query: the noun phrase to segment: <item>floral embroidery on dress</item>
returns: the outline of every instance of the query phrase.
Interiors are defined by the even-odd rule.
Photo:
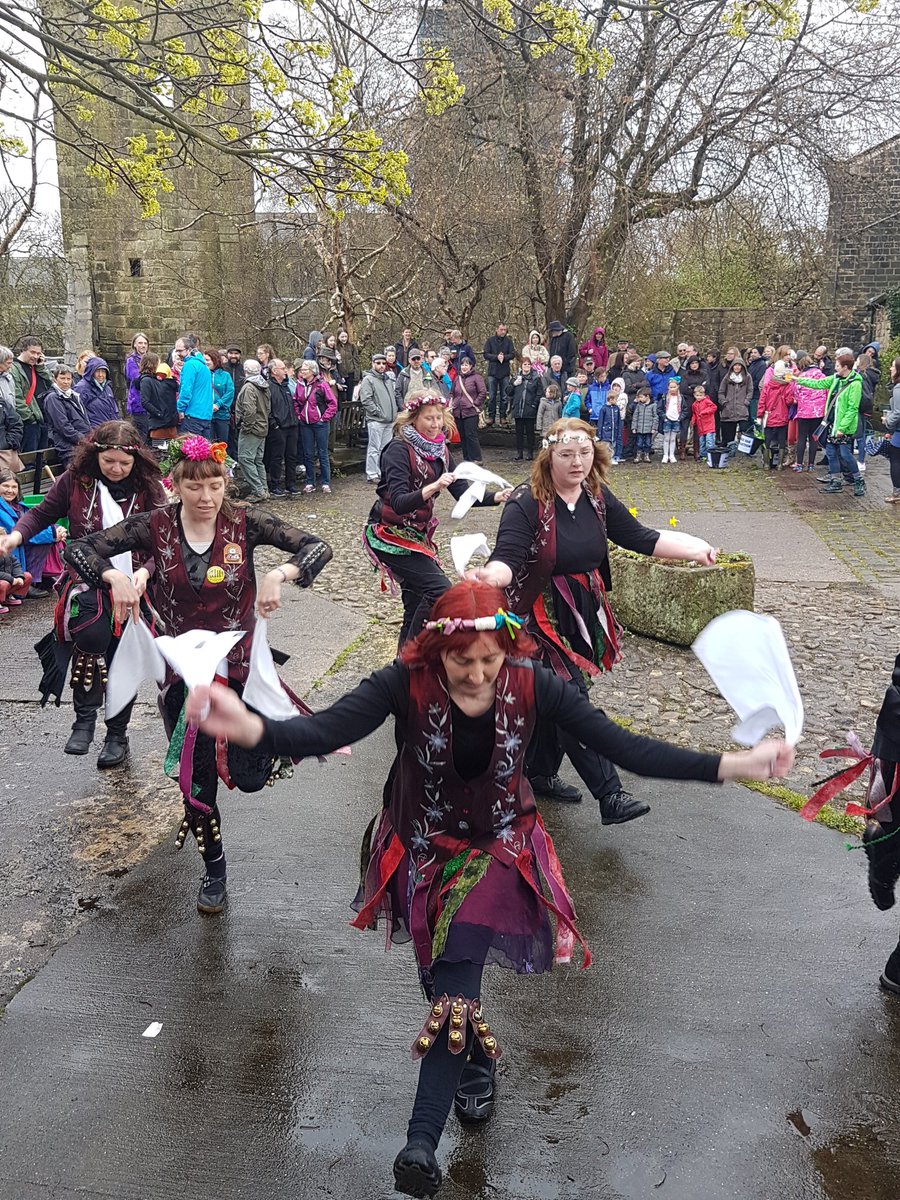
[[[431,855],[431,840],[437,835],[443,833],[448,806],[441,800],[442,776],[447,764],[447,759],[443,752],[449,747],[449,725],[451,720],[449,702],[443,707],[437,702],[428,705],[428,727],[424,731],[423,744],[415,746],[415,755],[424,772],[422,818],[412,822],[411,849],[417,857],[417,866],[420,872],[427,865],[426,856]]]

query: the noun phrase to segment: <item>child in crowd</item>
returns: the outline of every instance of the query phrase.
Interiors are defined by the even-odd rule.
[[[821,379],[826,377],[809,355],[804,355],[798,358],[796,365],[799,374],[796,379],[797,395],[797,420],[798,432],[795,471],[804,471],[804,458],[808,457],[808,471],[815,471],[815,458],[819,447],[813,436],[824,416],[827,394],[824,390],[803,387],[803,379]]]
[[[581,410],[580,415],[582,420],[589,421],[589,407],[587,399],[589,384],[593,373],[582,367],[577,369],[575,376],[579,385],[579,391],[581,402]]]
[[[609,444],[612,451],[612,465],[618,465],[622,455],[622,412],[619,403],[620,399],[624,400],[624,385],[621,379],[616,379],[609,387],[606,403],[603,407],[596,421],[597,435],[600,440]]]
[[[588,410],[590,422],[596,425],[605,406],[610,389],[610,383],[608,382],[606,369],[598,369],[594,374],[593,380],[588,385],[585,403]]]
[[[695,431],[694,435],[697,440],[699,455],[704,457],[715,448],[715,427],[717,410],[717,404],[708,396],[705,383],[700,383],[694,386],[694,399],[692,407],[692,421]]]
[[[42,581],[45,563],[54,543],[66,541],[67,532],[63,526],[51,526],[37,533],[29,542],[13,551],[13,556],[18,560],[19,574],[28,573],[33,581],[28,593],[30,599],[43,598],[50,594],[49,588],[44,587]],[[26,510],[22,502],[17,476],[7,468],[0,468],[0,532],[9,533]]]
[[[637,390],[631,426],[635,442],[635,462],[649,462],[652,445],[653,435],[657,427],[657,415],[656,406],[651,403],[651,391],[649,386],[643,385]]]
[[[789,410],[797,402],[797,390],[792,371],[787,363],[779,360],[775,362],[771,376],[763,383],[758,404],[758,416],[762,421],[765,432],[765,445],[769,458],[769,467],[773,470],[786,465]]]
[[[661,398],[658,408],[663,437],[663,463],[676,463],[676,452],[682,412],[682,399],[680,378],[676,376],[669,380],[665,394]]]
[[[550,382],[546,387],[544,395],[539,404],[536,426],[538,435],[544,437],[554,423],[560,419],[562,406],[559,385]]]
[[[582,412],[582,401],[581,384],[578,376],[571,376],[566,379],[566,395],[563,403],[562,414],[563,418],[581,418]]]
[[[10,607],[22,605],[22,597],[26,595],[31,584],[31,575],[21,567],[18,559],[12,554],[0,554],[0,615],[5,615],[9,613]]]

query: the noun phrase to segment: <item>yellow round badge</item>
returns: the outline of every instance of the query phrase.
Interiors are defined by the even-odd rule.
[[[218,566],[211,566],[208,570],[206,576],[207,581],[212,584],[219,584],[223,582],[225,578],[225,573],[222,567]]]

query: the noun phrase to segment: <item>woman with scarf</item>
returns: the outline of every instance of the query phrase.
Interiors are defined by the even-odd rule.
[[[78,444],[67,471],[57,479],[41,503],[20,517],[10,533],[0,539],[0,551],[7,552],[32,540],[35,535],[68,517],[71,538],[78,539],[107,528],[136,513],[149,511],[167,505],[159,468],[134,426],[125,421],[102,423]],[[118,646],[112,603],[105,588],[87,585],[70,569],[63,582],[54,617],[54,631],[37,644],[46,669],[41,684],[44,704],[52,693],[60,704],[65,671],[71,658],[71,678],[75,720],[64,750],[67,754],[86,755],[90,748],[104,694],[105,671]],[[127,731],[132,706],[106,722],[106,736],[96,765],[105,768],[121,765],[129,751]],[[154,565],[148,557],[136,556],[120,563],[138,577],[148,576]]]
[[[409,393],[404,409],[394,424],[394,436],[381,452],[377,499],[370,513],[363,537],[364,548],[375,566],[400,587],[404,611],[399,646],[418,634],[433,604],[451,585],[439,562],[433,534],[438,523],[434,515],[434,500],[445,489],[458,501],[470,485],[452,474],[456,464],[449,451],[444,428],[453,428],[447,412],[449,401],[434,390]],[[485,506],[504,502],[510,492],[488,493],[482,502]]]
[[[45,396],[42,405],[50,440],[62,464],[67,466],[79,441],[90,432],[91,422],[81,398],[73,387],[72,369],[66,363],[58,363],[51,370],[52,386]]]
[[[281,606],[281,586],[290,581],[306,588],[333,555],[327,544],[268,513],[234,508],[224,499],[228,473],[224,443],[213,444],[192,434],[172,443],[164,464],[170,472],[177,503],[149,512],[132,513],[115,526],[74,540],[64,554],[67,562],[89,587],[100,591],[118,623],[136,617],[145,591],[170,637],[200,628],[209,632],[247,631],[227,655],[227,684],[241,692],[248,675],[256,611],[265,618]],[[180,846],[192,831],[205,865],[197,903],[200,913],[220,913],[226,905],[226,865],[216,798],[219,778],[246,791],[259,790],[272,775],[273,763],[230,754],[229,748],[186,728],[183,713],[185,685],[169,670],[162,687],[161,706],[170,741],[167,770],[180,780],[186,813],[175,844]],[[259,545],[275,546],[288,557],[264,576],[257,588],[253,557]],[[156,562],[160,567],[153,575],[143,570],[132,575],[120,568],[123,555]],[[299,700],[288,693],[297,711],[308,712]]]
[[[431,1197],[443,1182],[435,1151],[452,1105],[463,1122],[484,1123],[494,1109],[495,1064],[502,1052],[482,1000],[483,969],[492,963],[529,976],[571,961],[576,940],[584,947],[584,966],[590,964],[557,854],[540,817],[524,769],[526,745],[537,721],[562,725],[567,735],[645,776],[713,782],[737,778],[766,779],[789,770],[793,753],[783,742],[765,741],[752,750],[718,756],[680,748],[623,730],[549,670],[529,660],[538,650],[517,617],[505,612],[499,589],[468,581],[456,585],[437,602],[425,628],[394,663],[374,674],[328,709],[305,719],[270,722],[250,713],[228,688],[195,689],[186,713],[209,737],[223,737],[260,752],[300,757],[321,754],[367,736],[392,716],[396,722],[399,748],[384,789],[384,809],[363,838],[362,879],[353,926],[367,931],[383,920],[394,942],[412,941],[419,975],[430,1008],[411,1050],[422,1065],[406,1143],[394,1162],[395,1187],[406,1196]]]
[[[507,590],[509,610],[527,615],[529,632],[539,644],[542,662],[586,698],[588,678],[609,670],[620,659],[619,629],[606,597],[611,584],[607,539],[624,549],[656,557],[693,560],[707,566],[715,562],[715,551],[702,539],[670,531],[655,531],[640,524],[606,486],[611,457],[609,446],[597,440],[593,427],[577,418],[563,418],[552,427],[535,462],[530,482],[517,488],[504,509],[493,554],[487,565],[473,573],[474,577]],[[603,824],[622,823],[646,814],[650,807],[626,792],[612,763],[551,722],[539,722],[529,755],[529,777],[536,794],[566,802],[580,802],[582,794],[559,778],[558,770],[566,754],[599,804]]]

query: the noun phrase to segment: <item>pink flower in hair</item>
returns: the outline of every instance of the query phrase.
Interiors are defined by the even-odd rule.
[[[211,458],[211,444],[207,439],[199,435],[192,435],[182,439],[181,448],[183,457],[192,461],[203,461]]]

